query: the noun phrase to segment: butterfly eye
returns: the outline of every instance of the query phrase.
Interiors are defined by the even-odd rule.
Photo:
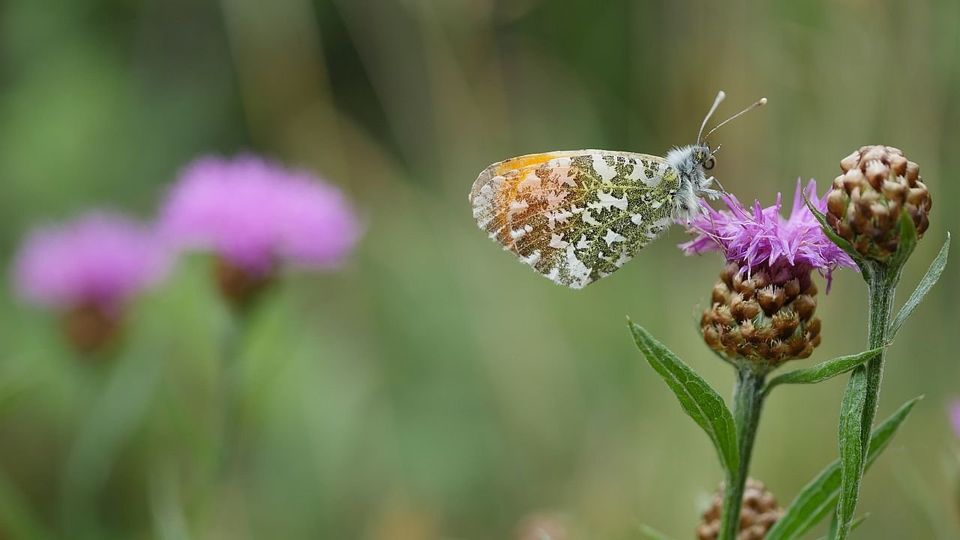
[[[715,159],[713,156],[709,156],[703,163],[702,167],[706,170],[710,170],[714,168],[715,164]]]

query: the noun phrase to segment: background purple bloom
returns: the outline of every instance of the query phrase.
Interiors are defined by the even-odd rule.
[[[161,213],[161,229],[179,245],[210,250],[250,272],[268,272],[276,263],[286,262],[313,267],[330,267],[339,264],[351,250],[360,235],[360,227],[350,205],[338,189],[321,181],[316,175],[305,171],[288,169],[255,156],[247,155],[229,159],[208,156],[195,161],[186,168],[173,188]]]
[[[829,280],[834,269],[838,267],[855,267],[854,262],[823,233],[816,219],[804,203],[802,187],[798,179],[792,210],[788,220],[781,217],[782,196],[778,194],[776,203],[763,209],[757,200],[751,209],[745,208],[733,195],[725,194],[723,200],[728,210],[716,210],[703,202],[705,212],[688,225],[696,238],[680,246],[687,254],[698,254],[708,251],[721,251],[728,261],[739,264],[743,273],[766,268],[775,281],[791,279],[795,269],[802,271],[818,270]],[[807,198],[820,210],[825,210],[826,200],[817,197],[815,181],[811,180],[805,190]]]
[[[954,400],[951,404],[949,408],[949,412],[951,424],[953,428],[954,433],[957,438],[960,438],[960,400]]]
[[[133,295],[162,278],[169,263],[168,253],[155,233],[148,226],[118,214],[106,212],[93,212],[69,223],[37,229],[28,235],[14,261],[14,282],[17,292],[25,299],[39,305],[65,310],[87,304],[91,304],[108,311],[116,310]]]

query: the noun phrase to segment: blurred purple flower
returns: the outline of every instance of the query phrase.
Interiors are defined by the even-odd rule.
[[[733,195],[725,194],[722,198],[729,210],[716,210],[703,202],[704,213],[689,223],[689,230],[696,235],[694,239],[679,246],[688,254],[698,254],[708,251],[721,251],[728,261],[737,263],[745,273],[766,269],[775,282],[785,282],[798,274],[816,269],[830,281],[834,269],[838,267],[855,267],[855,263],[823,233],[816,219],[804,203],[803,196],[804,192],[813,205],[821,211],[825,211],[826,199],[818,199],[815,182],[811,180],[804,191],[798,179],[791,215],[788,219],[781,218],[782,196],[778,194],[776,204],[764,208],[755,200],[752,210],[745,208]]]
[[[233,158],[203,157],[188,165],[171,191],[160,216],[160,229],[179,246],[211,250],[231,263],[251,273],[267,273],[277,264],[286,262],[307,267],[322,268],[338,266],[350,252],[360,235],[360,226],[348,202],[340,191],[307,171],[287,169],[277,164],[249,154]]]
[[[950,418],[954,433],[956,437],[960,438],[960,400],[955,400],[950,404],[949,410]]]
[[[131,297],[163,277],[168,266],[169,254],[153,230],[141,223],[118,214],[107,212],[92,212],[72,222],[37,229],[28,235],[15,258],[13,271],[14,284],[19,295],[32,303],[61,310],[68,310],[84,306],[94,306],[106,312],[115,313]]]

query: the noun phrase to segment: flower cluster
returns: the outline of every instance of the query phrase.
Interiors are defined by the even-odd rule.
[[[24,299],[63,314],[67,336],[81,350],[99,349],[116,335],[125,305],[137,294],[161,279],[178,249],[199,247],[217,254],[216,277],[222,291],[231,304],[245,303],[275,277],[278,266],[285,264],[314,268],[332,268],[342,263],[359,237],[360,229],[352,209],[340,191],[307,172],[288,169],[250,155],[233,159],[203,158],[189,165],[171,191],[156,225],[142,224],[114,213],[96,212],[69,223],[37,230],[26,238],[14,263],[14,286]]]
[[[723,197],[728,210],[715,210],[705,204],[703,213],[689,225],[696,238],[680,246],[688,255],[720,250],[728,262],[712,292],[711,305],[701,317],[701,328],[705,342],[714,350],[734,362],[742,360],[771,368],[791,359],[808,357],[820,341],[820,321],[815,316],[817,289],[811,278],[812,271],[817,270],[829,280],[837,267],[851,267],[855,264],[845,253],[824,235],[814,215],[804,203],[805,198],[818,208],[825,208],[826,201],[817,197],[815,184],[812,180],[804,191],[798,180],[792,211],[788,219],[781,217],[782,197],[778,195],[776,204],[765,208],[757,201],[749,210],[730,194]]]

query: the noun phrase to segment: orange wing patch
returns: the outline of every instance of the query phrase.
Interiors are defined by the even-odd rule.
[[[495,165],[494,175],[505,175],[511,171],[523,169],[534,169],[542,165],[555,158],[568,157],[574,153],[570,152],[549,152],[543,153],[533,154],[517,157],[506,160]]]

